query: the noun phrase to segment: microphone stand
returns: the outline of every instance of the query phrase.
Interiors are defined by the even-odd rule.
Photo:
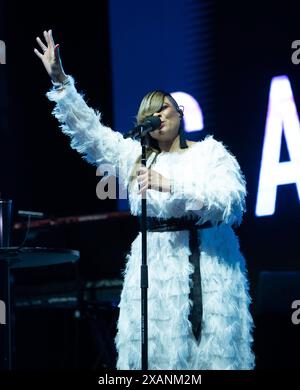
[[[146,191],[145,194],[142,194],[141,207],[141,216],[140,222],[142,238],[142,258],[140,276],[141,298],[141,366],[142,370],[148,370],[148,276],[147,253],[147,214]],[[139,128],[124,135],[124,139],[135,135],[140,137],[140,140],[142,149],[141,164],[146,167],[146,135],[148,131],[141,125]]]
[[[148,277],[147,254],[147,209],[146,196],[147,192],[142,194],[141,205],[141,221],[140,221],[142,237],[142,260],[140,276],[141,290],[141,364],[142,370],[148,370]],[[126,134],[125,133],[124,138],[132,137],[136,136],[140,138],[142,150],[141,163],[146,168],[146,134],[159,128],[161,124],[161,119],[157,116],[148,116],[146,120]]]
[[[148,370],[148,276],[147,253],[147,214],[146,191],[145,194],[142,194],[141,206],[142,210],[141,217],[142,248],[141,280],[141,343],[142,357],[141,355],[142,370]],[[141,164],[146,168],[146,141],[145,136],[141,136],[142,155],[141,160]]]

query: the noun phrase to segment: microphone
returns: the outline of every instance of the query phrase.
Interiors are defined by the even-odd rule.
[[[124,138],[128,138],[134,136],[138,136],[143,137],[148,133],[153,131],[159,128],[161,124],[161,121],[159,117],[155,116],[150,116],[146,118],[144,122],[137,126],[124,135]]]

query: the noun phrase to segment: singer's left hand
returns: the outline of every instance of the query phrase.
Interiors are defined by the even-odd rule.
[[[139,186],[139,194],[145,194],[146,190],[150,189],[162,192],[170,192],[170,187],[171,185],[170,180],[164,177],[153,169],[149,169],[143,166],[141,166],[137,172],[137,178]]]

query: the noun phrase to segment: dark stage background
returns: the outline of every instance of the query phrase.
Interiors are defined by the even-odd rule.
[[[79,90],[84,92],[89,105],[103,112],[103,122],[115,129],[126,130],[131,127],[141,97],[150,89],[163,88],[172,92],[182,90],[194,96],[202,108],[204,119],[204,130],[190,134],[191,139],[200,139],[204,134],[211,133],[224,142],[238,159],[248,183],[247,213],[238,231],[242,251],[247,259],[253,304],[251,309],[255,320],[254,347],[257,358],[257,368],[299,368],[300,326],[292,323],[292,302],[300,298],[300,261],[298,241],[300,206],[295,183],[278,187],[275,213],[271,216],[256,217],[255,210],[270,85],[273,76],[288,75],[291,84],[296,106],[300,107],[300,66],[292,63],[292,41],[300,39],[299,6],[289,0],[280,6],[270,2],[253,2],[249,5],[236,2],[206,1],[154,1],[147,5],[141,2],[93,1],[69,5],[63,2],[51,2],[51,8],[40,2],[19,3],[1,0],[0,5],[0,39],[5,41],[7,50],[7,65],[0,67],[0,160],[0,190],[2,198],[10,198],[14,200],[15,222],[19,221],[17,209],[41,211],[51,218],[111,212],[126,208],[126,204],[111,200],[97,200],[95,189],[99,180],[93,167],[84,162],[76,152],[70,149],[68,139],[59,132],[56,120],[50,115],[52,104],[44,97],[51,84],[39,60],[34,54],[35,37],[47,29],[53,29],[55,39],[60,45],[65,70],[76,78]],[[137,231],[136,222],[127,216],[119,218],[32,230],[27,245],[62,246],[80,250],[82,255],[78,265],[19,271],[13,274],[16,299],[16,339],[14,363],[17,368],[85,368],[114,367],[115,352],[113,346],[120,278],[125,256]],[[88,282],[95,282],[87,293],[90,300],[67,306],[22,306],[22,299],[35,294],[29,290],[35,287],[38,292],[50,285],[55,285],[59,294],[67,296],[75,285],[79,296]],[[22,241],[26,230],[18,228],[13,237],[15,245]],[[289,161],[289,154],[283,137],[281,161]],[[110,288],[99,287],[104,280]]]

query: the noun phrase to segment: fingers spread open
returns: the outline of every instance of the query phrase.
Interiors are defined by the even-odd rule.
[[[49,36],[47,31],[44,31],[43,34],[47,43],[48,47],[49,47],[51,43],[50,40]]]
[[[49,30],[48,33],[49,39],[53,47],[55,46],[54,40],[52,34],[52,30]]]
[[[47,46],[45,45],[44,44],[38,36],[36,39],[36,40],[39,45],[43,51],[46,51],[47,50]]]
[[[34,52],[38,57],[42,59],[43,56],[35,47]]]

